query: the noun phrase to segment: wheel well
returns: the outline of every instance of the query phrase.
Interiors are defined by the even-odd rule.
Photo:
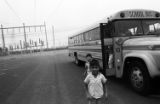
[[[77,52],[74,52],[74,56],[77,57]]]
[[[129,57],[125,59],[123,70],[123,78],[126,78],[129,74],[129,70],[128,70],[133,62],[138,61],[136,62],[140,62],[147,68],[146,64],[143,59],[136,57]]]

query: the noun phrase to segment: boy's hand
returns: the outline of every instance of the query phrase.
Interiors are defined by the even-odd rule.
[[[107,101],[108,97],[108,94],[104,94],[104,97]]]
[[[88,92],[87,95],[87,99],[92,99],[92,97]]]

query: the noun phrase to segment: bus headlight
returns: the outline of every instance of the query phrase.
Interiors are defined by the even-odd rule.
[[[160,14],[158,13],[155,14],[156,17],[160,17]]]
[[[123,18],[125,17],[125,15],[122,11],[122,13],[120,13],[120,17]]]

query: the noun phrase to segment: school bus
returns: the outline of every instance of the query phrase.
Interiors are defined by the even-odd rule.
[[[68,48],[69,50],[69,55],[75,59],[75,63],[77,64],[81,61],[85,61],[85,57],[87,54],[91,54],[93,58],[97,59],[99,61],[101,68],[106,76],[114,76],[118,78],[123,78],[128,80],[135,91],[145,94],[149,92],[152,84],[151,85],[152,80],[156,79],[160,77],[160,14],[158,11],[139,9],[132,9],[120,11],[112,15],[101,21],[95,25],[88,28],[68,38],[69,44]]]

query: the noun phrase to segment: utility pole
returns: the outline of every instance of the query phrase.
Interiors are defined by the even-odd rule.
[[[20,43],[21,53],[22,55],[22,41],[20,39]]]
[[[23,23],[24,35],[24,37],[25,47],[27,51],[27,43],[26,32],[25,27],[25,23]]]
[[[52,26],[53,38],[53,48],[55,48],[55,41],[54,30],[54,26]]]
[[[46,44],[48,50],[48,41],[47,34],[46,25],[44,21],[45,34],[46,36]]]
[[[5,47],[5,42],[3,29],[3,25],[1,23],[1,30],[2,36],[3,46],[3,50]]]

